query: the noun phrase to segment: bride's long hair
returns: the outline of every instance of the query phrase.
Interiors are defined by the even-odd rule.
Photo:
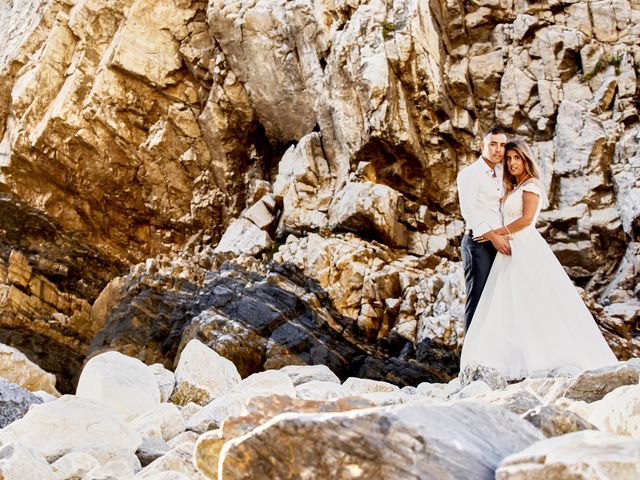
[[[524,166],[525,170],[529,176],[538,180],[538,185],[542,188],[541,174],[533,153],[529,145],[521,139],[512,139],[505,145],[505,156],[503,166],[503,172],[504,194],[502,198],[502,203],[506,198],[514,189],[517,183],[515,177],[509,173],[506,160],[507,151],[513,150],[517,152],[524,161]],[[543,204],[547,199],[543,198]]]

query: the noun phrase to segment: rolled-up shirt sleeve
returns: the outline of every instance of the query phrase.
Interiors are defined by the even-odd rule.
[[[461,213],[467,225],[472,231],[473,236],[477,237],[491,230],[491,226],[482,219],[478,212],[478,200],[479,184],[476,178],[467,171],[461,171],[457,178],[457,184],[459,199]]]

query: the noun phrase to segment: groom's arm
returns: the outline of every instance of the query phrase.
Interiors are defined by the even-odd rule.
[[[461,171],[457,178],[457,183],[459,200],[461,213],[466,223],[472,231],[474,237],[480,236],[492,229],[490,225],[482,221],[477,208],[477,201],[479,189],[478,183],[469,172]]]

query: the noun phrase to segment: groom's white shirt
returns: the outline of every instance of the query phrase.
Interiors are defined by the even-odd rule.
[[[493,172],[481,156],[477,161],[462,170],[457,177],[457,183],[460,207],[462,215],[466,223],[466,229],[471,230],[474,237],[482,235],[490,230],[502,227],[502,216],[500,210],[500,200],[503,194],[503,168],[501,163],[495,167],[495,178]]]

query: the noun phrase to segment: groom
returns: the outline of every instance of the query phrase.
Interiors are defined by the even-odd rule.
[[[507,255],[511,254],[509,243],[505,236],[495,234],[491,231],[502,226],[502,216],[500,210],[500,200],[503,194],[503,170],[502,161],[504,157],[507,138],[504,130],[499,127],[494,127],[487,132],[483,139],[481,156],[477,161],[463,169],[458,175],[457,183],[461,213],[466,223],[465,232],[462,240],[461,251],[463,262],[467,292],[464,331],[468,330],[486,282],[497,251]],[[474,240],[482,236],[486,241],[481,242]]]

